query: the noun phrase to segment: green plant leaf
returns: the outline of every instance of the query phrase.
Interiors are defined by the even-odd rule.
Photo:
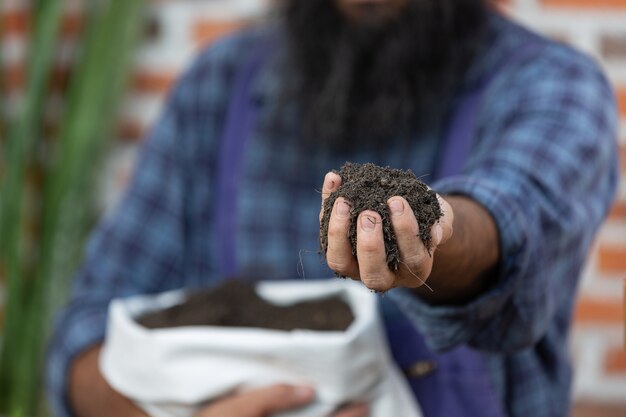
[[[23,410],[25,415],[37,415],[39,406],[43,349],[50,326],[50,316],[66,297],[69,278],[77,265],[85,237],[95,215],[91,204],[99,159],[115,123],[116,105],[123,92],[135,43],[138,37],[144,0],[114,0],[89,2],[87,31],[81,44],[81,57],[70,84],[53,159],[47,162],[41,209],[41,233],[37,242],[37,259],[32,276],[26,277],[21,246],[21,221],[26,161],[37,151],[37,134],[41,127],[41,106],[45,93],[45,82],[49,73],[61,11],[61,1],[38,0],[35,15],[35,35],[29,67],[37,77],[29,78],[27,95],[32,98],[28,100],[11,130],[7,148],[11,166],[0,191],[5,196],[2,200],[0,250],[9,278],[7,314],[3,338],[0,374],[0,403],[5,410]],[[45,61],[39,54],[49,57]]]

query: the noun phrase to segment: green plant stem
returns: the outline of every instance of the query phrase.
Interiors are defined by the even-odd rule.
[[[10,124],[5,142],[6,162],[5,167],[6,171],[1,185],[0,218],[0,257],[3,262],[7,286],[6,317],[3,334],[2,351],[0,357],[0,406],[10,407],[14,392],[19,391],[19,386],[30,384],[30,377],[20,373],[17,364],[14,359],[20,352],[23,335],[22,326],[28,302],[25,292],[26,285],[21,264],[22,237],[20,233],[22,222],[22,210],[24,181],[27,162],[33,154],[39,139],[39,132],[38,128],[41,124],[46,83],[52,68],[56,39],[60,22],[62,1],[58,0],[51,0],[42,3],[35,19],[33,45],[30,51],[25,98],[15,120]]]
[[[91,14],[85,39],[81,46],[82,53],[66,99],[55,158],[47,167],[42,208],[42,228],[38,249],[38,258],[33,280],[25,282],[21,271],[19,246],[12,243],[20,240],[19,225],[21,205],[14,202],[13,195],[21,196],[24,179],[25,162],[35,150],[34,144],[22,142],[24,133],[20,131],[11,142],[16,142],[19,152],[13,150],[10,156],[12,165],[14,152],[23,158],[22,170],[12,167],[12,182],[7,181],[8,189],[13,190],[7,212],[3,207],[2,226],[12,223],[11,233],[2,231],[3,255],[7,261],[12,284],[9,288],[8,298],[11,308],[7,310],[7,324],[5,328],[2,358],[5,365],[0,371],[4,397],[0,399],[6,410],[22,410],[24,415],[37,415],[39,411],[41,372],[43,365],[43,348],[50,326],[50,318],[55,309],[66,298],[68,278],[76,266],[87,229],[93,216],[90,205],[97,162],[114,123],[116,112],[116,101],[120,97],[127,78],[131,54],[141,27],[139,21],[144,5],[144,0],[109,0],[90,2],[89,7]],[[39,0],[36,22],[38,36],[46,30],[48,41],[54,40],[58,23],[54,30],[45,25],[54,10],[58,19],[61,1]],[[29,123],[22,122],[23,129],[31,128],[35,133],[41,117],[32,117]],[[44,75],[44,82],[28,88],[41,94],[46,80]],[[50,43],[45,53],[51,53],[54,43]],[[40,48],[41,44],[36,42],[34,52]],[[27,108],[38,107],[29,102]]]
[[[92,224],[93,212],[90,198],[86,198],[94,188],[94,175],[104,147],[114,127],[117,114],[117,102],[121,97],[128,78],[130,61],[141,27],[140,20],[143,10],[144,0],[111,0],[93,20],[83,46],[83,56],[70,90],[59,139],[59,160],[51,169],[45,187],[40,258],[36,299],[44,309],[32,335],[34,350],[39,345],[49,327],[46,318],[65,300],[69,278],[75,269],[81,254],[86,232]]]

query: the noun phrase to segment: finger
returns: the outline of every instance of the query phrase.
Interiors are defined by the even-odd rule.
[[[384,292],[394,287],[395,275],[388,268],[382,228],[382,220],[379,214],[373,211],[368,210],[363,212],[359,215],[357,229],[357,256],[358,264],[361,280],[365,286],[372,290],[379,292]]]
[[[338,189],[341,184],[341,177],[337,174],[333,172],[328,172],[325,177],[322,189],[322,201],[321,208],[319,216],[320,224],[323,218],[324,208],[324,204],[326,200],[330,194]]]
[[[352,252],[352,248],[349,236],[351,207],[343,198],[339,197],[335,202],[331,215],[328,228],[328,244],[326,258],[329,268],[343,276],[348,276],[352,278],[358,278],[359,274],[357,262]]]
[[[234,395],[224,399],[218,400],[207,407],[196,417],[267,417],[274,413],[291,409],[303,406],[311,402],[315,396],[314,390],[309,387],[300,387],[285,385],[277,385]]]
[[[368,417],[370,410],[369,404],[357,404],[348,406],[333,414],[331,417]]]
[[[389,199],[388,204],[391,215],[391,221],[400,254],[400,279],[396,284],[405,287],[415,288],[424,284],[426,279],[430,274],[432,270],[433,260],[431,253],[425,246],[419,236],[419,226],[412,209],[408,203],[404,198],[395,196]]]

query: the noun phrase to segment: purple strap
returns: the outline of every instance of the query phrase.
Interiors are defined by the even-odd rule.
[[[434,178],[437,180],[459,174],[462,170],[469,157],[476,131],[477,113],[481,106],[485,91],[504,69],[536,54],[541,47],[540,43],[530,43],[525,45],[500,64],[473,88],[462,95],[453,114],[448,123],[448,130],[441,147]]]
[[[219,277],[228,277],[235,276],[237,272],[236,253],[236,217],[237,209],[236,205],[243,168],[243,155],[249,133],[253,130],[257,117],[257,108],[250,95],[252,83],[267,53],[266,48],[261,47],[236,75],[233,86],[234,90],[229,104],[225,126],[221,141],[218,165],[218,171],[216,201],[216,219],[215,224],[219,243],[218,247],[220,254]]]
[[[435,174],[434,178],[437,180],[458,174],[467,160],[469,156],[473,141],[473,137],[475,132],[476,112],[480,107],[483,95],[483,89],[479,89],[469,93],[463,97],[458,108],[453,115],[449,123],[448,134],[440,151],[439,162],[435,170]]]

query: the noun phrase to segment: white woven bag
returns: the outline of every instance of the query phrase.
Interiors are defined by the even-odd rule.
[[[107,334],[100,362],[101,371],[112,387],[132,399],[152,417],[192,417],[206,401],[234,392],[280,383],[306,384],[314,387],[317,393],[316,401],[307,407],[281,414],[281,417],[327,417],[337,407],[345,403],[367,401],[371,403],[372,417],[422,417],[408,386],[391,359],[381,321],[378,314],[376,297],[361,285],[348,281],[330,281],[276,282],[261,283],[256,287],[259,295],[272,303],[285,305],[301,301],[339,295],[351,306],[355,320],[345,332],[327,332],[296,330],[288,332],[264,329],[203,326],[162,329],[147,329],[136,323],[134,317],[183,302],[185,293],[177,291],[154,296],[141,296],[113,301],[110,307]]]

